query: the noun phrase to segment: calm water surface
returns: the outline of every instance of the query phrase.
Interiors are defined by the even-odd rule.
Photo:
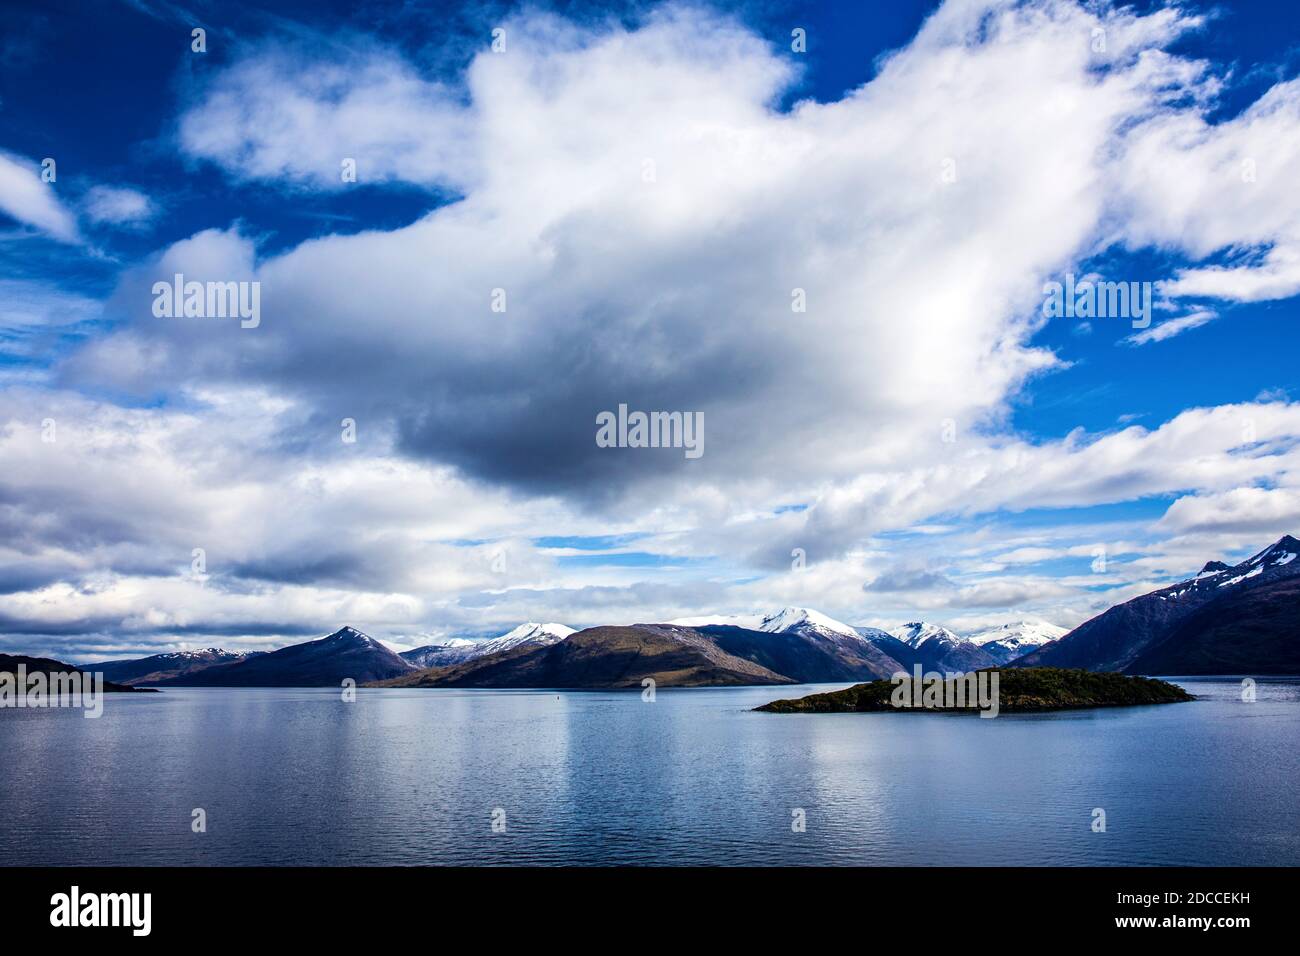
[[[77,710],[0,711],[0,860],[8,864],[1013,864],[1300,864],[1300,681],[1259,681],[1257,702],[1243,703],[1237,680],[1179,679],[1202,700],[1187,704],[992,719],[917,714],[777,715],[750,712],[758,704],[829,687],[661,690],[652,704],[635,692],[363,690],[347,705],[336,690],[194,689],[108,697],[102,719],[86,721]],[[207,833],[191,833],[193,809],[207,810]],[[806,811],[806,833],[791,832],[792,808]],[[1107,832],[1092,832],[1093,808],[1105,809]],[[506,833],[492,833],[495,808],[505,809]]]

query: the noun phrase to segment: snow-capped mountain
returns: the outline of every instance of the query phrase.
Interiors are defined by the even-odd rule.
[[[858,635],[869,641],[875,641],[883,637],[888,638],[892,637],[889,631],[876,627],[861,625],[854,628]]]
[[[962,638],[948,628],[928,622],[920,621],[909,623],[890,631],[868,638],[884,652],[902,663],[909,669],[918,664],[926,671],[951,672],[964,672],[995,666],[998,662],[981,648]]]
[[[1300,572],[1300,565],[1291,565],[1300,554],[1300,541],[1289,535],[1285,536],[1237,566],[1229,566],[1220,561],[1209,561],[1196,576],[1183,582],[1152,593],[1164,600],[1177,600],[1192,594],[1203,597],[1209,592],[1216,595],[1224,589],[1233,587],[1244,582],[1262,578],[1269,579],[1294,576]]]
[[[462,638],[442,638],[411,650],[400,652],[399,656],[419,668],[435,667],[440,659],[449,663],[456,662],[475,647],[478,642]]]
[[[858,629],[812,609],[787,607],[772,613],[741,615],[711,615],[682,618],[669,622],[672,626],[692,628],[705,635],[726,652],[757,663],[801,682],[816,682],[886,678],[902,669],[900,664],[865,637]]]
[[[447,666],[526,646],[544,647],[556,643],[576,632],[572,628],[556,623],[527,622],[498,637],[481,641],[473,641],[465,639],[449,639],[401,653],[401,657],[420,668]]]
[[[169,652],[138,659],[112,661],[88,665],[84,669],[102,673],[105,679],[132,686],[157,682],[182,675],[193,673],[211,666],[236,662],[256,655],[262,652],[232,652],[213,647],[203,649]]]
[[[962,642],[962,638],[952,631],[939,625],[922,621],[905,624],[889,632],[896,638],[913,649],[917,649],[927,642],[934,640],[946,641],[954,644]]]
[[[736,627],[771,633],[798,633],[813,631],[855,638],[862,637],[858,629],[812,609],[796,607],[786,607],[772,613],[764,614],[709,615],[679,618],[666,623],[676,626],[694,628],[713,626]]]
[[[387,649],[386,645],[367,634],[351,626],[344,626],[316,642],[322,648],[329,648],[336,645],[356,649]]]
[[[813,631],[861,639],[861,636],[855,628],[814,610],[796,607],[787,607],[763,618],[755,629],[771,633],[802,633]]]
[[[391,678],[416,669],[381,642],[350,626],[345,626],[323,638],[282,648],[268,653],[249,656],[232,662],[217,664],[157,683],[167,685],[190,686],[227,686],[296,687],[326,686],[339,687],[344,679],[354,680],[358,684]]]
[[[1294,594],[1300,592],[1300,541],[1287,534],[1248,559],[1230,567],[1219,561],[1209,561],[1196,576],[1126,601],[1085,622],[1060,639],[1016,659],[1015,666],[1051,666],[1145,674],[1183,674],[1288,673],[1300,655],[1289,639],[1295,631]]]
[[[988,628],[966,636],[966,640],[981,648],[999,664],[1006,663],[1058,639],[1068,633],[1067,629],[1044,622],[1021,621]]]
[[[518,626],[500,637],[483,642],[479,646],[477,656],[513,649],[526,644],[544,646],[556,643],[575,633],[575,629],[556,623],[544,623],[528,622]]]
[[[663,687],[794,684],[794,678],[773,671],[755,659],[732,655],[703,632],[686,627],[663,624],[592,626],[547,646],[488,655],[455,666],[418,671],[389,682],[387,686],[411,687],[640,688],[646,678]],[[781,640],[771,635],[742,631],[767,643]],[[740,629],[722,628],[732,633]]]

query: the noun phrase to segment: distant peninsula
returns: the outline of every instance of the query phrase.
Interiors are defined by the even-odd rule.
[[[80,668],[68,663],[52,659],[0,653],[0,675],[4,675],[8,684],[12,687],[18,687],[20,674],[30,679],[39,674],[44,686],[52,686],[54,678],[63,675],[93,675],[93,668]],[[157,692],[152,689],[129,686],[101,679],[101,690],[106,693]],[[20,692],[27,693],[25,685]]]
[[[1194,696],[1175,685],[1158,679],[1076,669],[1045,668],[999,670],[997,709],[1001,712],[1029,712],[1174,703],[1195,700]],[[876,680],[837,691],[810,695],[802,698],[777,700],[754,709],[765,712],[784,713],[914,712],[933,713],[974,712],[980,708],[973,698],[957,706],[941,703],[937,706],[900,706],[895,703],[898,686],[893,680]]]

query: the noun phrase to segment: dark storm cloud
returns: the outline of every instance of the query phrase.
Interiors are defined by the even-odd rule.
[[[8,594],[37,589],[63,579],[71,571],[67,562],[43,558],[29,559],[25,558],[17,561],[0,561],[0,594]]]
[[[239,578],[283,584],[310,585],[354,585],[365,582],[376,576],[378,571],[369,566],[364,556],[354,552],[341,552],[321,555],[297,553],[281,554],[233,563],[228,569],[229,575]]]

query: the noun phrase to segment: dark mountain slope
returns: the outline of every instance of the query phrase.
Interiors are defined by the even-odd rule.
[[[946,628],[925,622],[911,622],[891,633],[872,629],[868,638],[884,653],[904,664],[909,672],[918,664],[927,672],[967,672],[993,666],[997,663],[993,657],[974,644],[965,640]]]
[[[827,682],[889,676],[903,669],[900,663],[867,639],[820,634],[807,629],[802,631],[766,632],[725,625],[708,625],[694,629],[709,638],[726,653],[745,659],[801,683]]]
[[[1046,647],[1013,661],[1011,667],[1078,667],[1100,671],[1133,671],[1139,658],[1178,631],[1184,640],[1194,635],[1197,625],[1190,630],[1180,629],[1185,620],[1210,604],[1232,599],[1239,610],[1246,606],[1268,585],[1300,576],[1300,542],[1288,534],[1246,561],[1227,569],[1219,562],[1211,562],[1195,577],[1143,595],[1107,610]],[[1269,656],[1275,646],[1266,636],[1242,631],[1232,656],[1236,666],[1257,673],[1275,672]],[[1213,665],[1209,645],[1202,645],[1201,665],[1215,669],[1228,666],[1226,660]],[[1220,616],[1218,634],[1230,632],[1230,624]],[[1173,662],[1172,650],[1166,650],[1163,660]],[[1150,658],[1142,666],[1144,670],[1151,666]]]
[[[106,678],[128,685],[146,685],[159,683],[172,678],[197,672],[209,667],[241,661],[260,652],[246,653],[229,652],[218,648],[207,648],[202,650],[165,653],[137,659],[110,661],[90,665],[86,668],[102,672]]]
[[[789,679],[753,662],[728,654],[708,637],[688,628],[666,625],[638,625],[627,627],[596,627],[580,631],[555,644],[537,649],[519,648],[450,667],[432,669],[382,682],[382,686],[530,687],[598,688],[640,687],[643,679],[652,678],[658,686],[700,686],[792,683]]]
[[[247,686],[280,687],[339,686],[344,679],[350,678],[360,683],[382,680],[416,671],[415,667],[375,640],[351,627],[345,627],[324,638],[292,646],[232,663],[216,665],[159,682],[161,686]]]
[[[873,641],[880,650],[904,664],[904,670],[911,671],[918,663],[925,672],[967,672],[995,666],[996,660],[974,644],[945,635],[933,636],[914,646],[893,635],[874,636]]]
[[[1264,584],[1213,601],[1185,617],[1168,635],[1138,656],[1127,668],[1132,673],[1183,675],[1212,674],[1300,674],[1300,576]]]

